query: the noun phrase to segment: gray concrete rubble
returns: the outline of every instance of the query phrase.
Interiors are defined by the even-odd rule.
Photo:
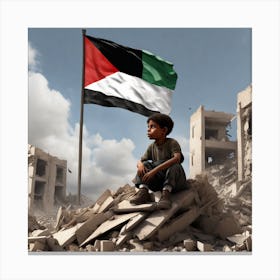
[[[52,217],[52,222],[42,215],[33,216],[29,215],[28,232],[28,251],[33,252],[60,251],[77,252],[164,252],[183,253],[194,252],[198,253],[205,252],[209,254],[215,252],[236,253],[252,251],[252,213],[251,180],[247,178],[244,182],[237,182],[236,162],[230,161],[222,165],[215,165],[194,179],[189,179],[190,189],[172,194],[172,208],[165,210],[158,209],[156,202],[159,196],[155,194],[155,202],[139,205],[133,205],[129,201],[136,191],[134,187],[127,185],[121,187],[114,192],[108,189],[99,197],[95,203],[91,203],[86,207],[72,205],[61,206]]]

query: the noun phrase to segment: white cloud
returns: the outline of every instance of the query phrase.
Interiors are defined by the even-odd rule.
[[[78,162],[78,152],[79,124],[77,123],[73,127],[69,122],[69,115],[71,104],[61,93],[53,89],[50,89],[46,77],[40,73],[30,70],[29,75],[29,97],[28,120],[28,142],[62,159],[66,159],[68,166],[72,173],[67,173],[67,190],[73,194],[77,194]],[[84,125],[82,175],[82,193],[89,195],[95,200],[106,187],[113,190],[127,183],[131,183],[136,171],[136,164],[137,160],[132,153],[135,147],[133,141],[129,139],[122,139],[118,141],[114,139],[103,139],[100,134],[95,135],[91,135]],[[31,67],[37,65],[36,56],[36,51],[29,44],[29,62]],[[29,69],[35,69],[30,67]]]
[[[35,70],[38,65],[38,61],[37,59],[38,55],[38,51],[32,47],[31,43],[29,41],[28,46],[28,62],[29,68]]]

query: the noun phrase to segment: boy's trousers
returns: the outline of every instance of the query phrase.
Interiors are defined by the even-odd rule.
[[[183,168],[181,164],[175,164],[171,166],[168,169],[159,171],[150,181],[146,183],[142,182],[142,178],[137,174],[134,180],[135,186],[138,187],[142,184],[144,184],[148,186],[150,190],[155,191],[161,191],[165,186],[169,186],[172,188],[172,192],[182,191],[180,190],[188,189],[188,185],[186,180],[186,176]],[[149,161],[144,161],[143,163],[145,167],[149,170],[153,169],[154,168],[164,162],[165,161],[159,161],[155,162]]]

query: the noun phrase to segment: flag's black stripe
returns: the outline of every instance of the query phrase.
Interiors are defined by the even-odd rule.
[[[99,92],[86,89],[84,91],[84,104],[95,104],[108,107],[117,107],[132,111],[133,112],[138,113],[145,116],[149,116],[153,114],[154,113],[158,113],[158,111],[153,111],[148,109],[144,106],[141,104],[117,97],[112,96],[108,96],[100,92]]]
[[[114,42],[108,40],[86,36],[101,52],[114,66],[122,72],[126,73],[130,75],[142,78],[142,72],[143,68],[142,61],[142,50],[133,49],[125,46],[120,45]]]

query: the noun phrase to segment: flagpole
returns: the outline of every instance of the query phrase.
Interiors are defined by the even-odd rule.
[[[82,161],[82,150],[83,130],[83,126],[84,106],[84,79],[85,73],[84,75],[85,69],[85,41],[84,43],[86,33],[86,29],[82,29],[83,49],[83,53],[82,72],[82,78],[81,95],[80,114],[80,123],[79,142],[79,149],[78,168],[78,190],[77,201],[78,205],[80,205],[81,191],[81,181]]]

